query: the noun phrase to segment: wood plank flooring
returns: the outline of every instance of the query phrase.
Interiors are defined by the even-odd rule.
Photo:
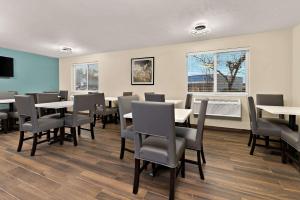
[[[39,145],[35,157],[30,157],[31,141],[26,141],[20,154],[16,152],[18,141],[19,133],[15,132],[6,134],[0,134],[0,200],[11,200],[22,199],[26,200],[45,199],[52,200],[57,199],[61,200],[120,199],[168,199],[169,171],[160,171],[157,177],[150,177],[147,171],[141,174],[139,191],[137,195],[132,194],[132,187],[134,168],[133,154],[126,152],[123,160],[119,160],[119,152],[120,142],[118,125],[108,124],[106,129],[101,129],[98,122],[95,132],[96,139],[92,141],[89,134],[83,130],[78,141],[78,146],[74,148],[73,143],[66,142],[64,146],[43,144]],[[207,163],[204,167],[205,181],[200,180],[197,166],[186,163],[186,179],[177,177],[176,188],[176,199],[221,199],[228,199],[232,200],[239,199],[300,199],[300,174],[294,166],[280,163],[280,156],[271,155],[269,150],[258,146],[253,156],[249,155],[249,148],[247,147],[248,135],[241,133],[220,132],[206,130],[205,135],[205,150]],[[196,159],[196,154],[192,152],[187,152],[187,158]],[[126,141],[127,147],[132,148],[132,142]]]

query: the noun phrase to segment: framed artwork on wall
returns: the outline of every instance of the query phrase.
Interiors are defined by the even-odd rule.
[[[132,58],[131,61],[131,85],[154,85],[154,57],[145,57],[141,58]]]

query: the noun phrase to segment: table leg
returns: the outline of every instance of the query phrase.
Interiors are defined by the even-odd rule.
[[[296,115],[289,115],[289,126],[292,130],[297,131],[298,129],[298,127],[296,123]]]

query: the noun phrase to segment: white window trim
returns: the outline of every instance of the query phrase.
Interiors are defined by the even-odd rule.
[[[215,66],[214,69],[214,91],[212,92],[189,92],[188,90],[188,93],[197,95],[210,96],[248,96],[250,88],[249,86],[250,66],[250,48],[248,47],[242,47],[240,48],[234,48],[226,49],[214,50],[202,51],[198,51],[186,53],[186,66],[187,74],[186,72],[187,82],[188,85],[188,59],[187,59],[189,55],[206,54],[211,54],[222,53],[238,51],[246,51],[246,76],[245,84],[246,82],[245,92],[217,92],[217,81],[215,81],[217,77],[217,73],[216,72],[217,68]],[[217,62],[215,57],[215,63]]]
[[[99,66],[99,62],[97,61],[93,62],[89,62],[77,63],[72,63],[72,74],[71,72],[72,76],[71,81],[72,93],[83,94],[85,94],[89,92],[98,92],[100,91],[99,78],[100,77],[99,74],[100,73]],[[76,88],[75,83],[75,65],[81,65],[79,64],[83,64],[87,65],[92,64],[97,64],[98,72],[98,90],[83,90],[85,91],[79,90],[74,89]],[[87,87],[88,85],[88,77],[87,78]],[[87,76],[88,76],[88,72],[87,71]]]

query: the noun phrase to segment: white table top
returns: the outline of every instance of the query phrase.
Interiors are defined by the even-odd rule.
[[[300,115],[300,107],[296,107],[280,106],[271,106],[257,105],[256,107],[272,114],[276,114],[293,115]]]
[[[172,104],[177,105],[183,102],[182,100],[165,100],[166,103],[174,103]]]
[[[0,99],[0,104],[5,104],[14,103],[15,101],[15,99]]]
[[[57,102],[43,103],[35,104],[36,109],[37,108],[42,108],[57,109],[71,107],[73,106],[73,101],[61,101]]]
[[[175,122],[180,123],[184,123],[191,114],[192,113],[192,109],[175,109]],[[128,119],[132,119],[132,113],[126,113],[128,114],[124,114],[123,117]]]

